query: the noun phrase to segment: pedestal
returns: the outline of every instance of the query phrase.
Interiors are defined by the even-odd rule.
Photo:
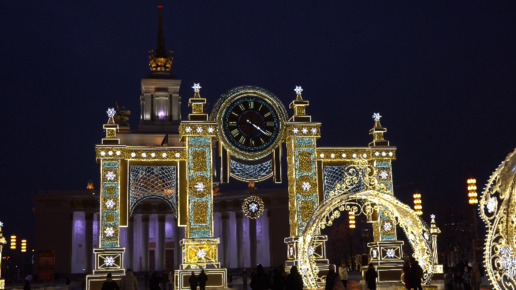
[[[404,243],[403,241],[382,241],[378,242],[367,243],[369,249],[371,259],[370,262],[374,264],[378,274],[378,283],[389,282],[400,282],[403,271],[402,270],[404,262],[402,255],[403,255],[402,247]],[[362,268],[363,276],[367,270],[368,265],[364,265]]]
[[[329,269],[329,261],[326,257],[326,250],[325,243],[329,238],[325,235],[321,235],[313,237],[313,244],[312,249],[309,249],[309,252],[312,252],[315,258],[316,265],[319,269],[318,276],[318,287],[324,288],[325,282],[321,278],[327,276]],[[288,274],[291,267],[295,265],[299,268],[297,257],[298,249],[298,237],[289,237],[284,239],[284,241],[287,245],[287,259],[285,262],[285,270]]]
[[[108,273],[112,273],[112,280],[117,282],[120,285],[121,278],[125,276],[125,269],[123,268],[124,262],[123,258],[124,256],[125,248],[97,248],[93,250],[95,257],[95,270],[93,270],[93,274],[86,276],[86,289],[91,290],[100,290],[103,284],[106,279]]]

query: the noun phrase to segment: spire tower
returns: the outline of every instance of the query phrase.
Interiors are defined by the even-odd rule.
[[[157,38],[157,42],[156,49],[149,52],[149,66],[152,72],[169,72],[172,64],[173,56],[173,51],[166,51],[164,38],[163,21],[163,16],[162,11],[163,7],[162,4],[162,0],[159,0],[158,5],[158,15]]]

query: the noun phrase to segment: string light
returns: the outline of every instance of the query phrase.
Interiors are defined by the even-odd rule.
[[[348,214],[349,212],[349,228],[354,229],[355,227],[355,216],[353,211],[349,211]]]
[[[469,204],[477,204],[478,202],[477,194],[476,189],[477,189],[476,184],[476,180],[472,178],[467,179],[468,189]]]
[[[413,196],[414,200],[414,210],[416,214],[416,215],[421,216],[422,214],[421,196],[421,194],[417,193],[416,192]]]

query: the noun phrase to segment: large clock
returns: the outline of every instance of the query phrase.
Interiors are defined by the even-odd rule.
[[[214,107],[214,111],[212,115],[219,123],[218,134],[225,147],[235,156],[245,160],[255,160],[264,157],[277,147],[282,138],[286,119],[286,111],[279,100],[269,92],[263,89],[255,87],[241,87],[231,90],[221,97]]]

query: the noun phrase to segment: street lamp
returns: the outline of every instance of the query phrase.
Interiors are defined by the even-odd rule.
[[[10,249],[16,249],[16,237],[15,235],[11,235],[10,245]]]
[[[476,180],[472,178],[468,178],[470,179],[467,179],[468,193],[469,200],[469,204],[477,204],[478,202],[476,188],[477,190],[476,184]]]
[[[481,251],[481,247],[478,246],[479,239],[478,236],[478,229],[476,216],[477,214],[476,210],[478,201],[476,189],[477,189],[476,185],[476,181],[475,179],[471,177],[467,179],[467,186],[468,192],[469,204],[472,205],[473,221],[474,233],[475,237],[473,241],[473,258],[475,262],[477,259],[477,249]]]
[[[421,216],[422,214],[421,196],[422,195],[418,193],[414,193],[416,194],[413,194],[414,202],[414,210],[416,214],[416,215]]]
[[[355,217],[354,212],[350,210],[349,212],[348,210],[349,218],[349,227],[350,229],[354,229],[355,227]]]

